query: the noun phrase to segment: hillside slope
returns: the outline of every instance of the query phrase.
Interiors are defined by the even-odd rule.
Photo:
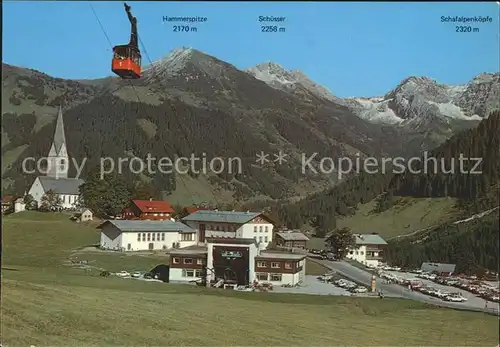
[[[452,263],[457,265],[456,272],[461,273],[475,274],[483,268],[497,272],[500,259],[498,246],[500,233],[499,224],[499,210],[497,209],[492,212],[479,218],[473,219],[459,223],[446,223],[410,236],[389,241],[388,248],[386,254],[389,263],[403,267],[418,268],[424,262],[431,262]]]
[[[308,198],[291,205],[275,206],[279,211],[281,221],[294,229],[308,223],[319,215],[333,215],[346,218],[356,213],[357,205],[371,202],[375,197],[373,212],[380,213],[393,208],[398,197],[441,198],[451,197],[459,199],[457,207],[465,214],[476,213],[499,205],[500,163],[500,112],[494,112],[487,119],[483,120],[477,128],[465,131],[453,137],[432,152],[427,156],[436,158],[438,164],[436,172],[429,163],[430,169],[425,172],[423,164],[413,165],[412,170],[421,170],[421,173],[410,173],[406,171],[400,174],[395,174],[389,169],[387,173],[371,174],[365,172],[344,182],[328,191],[316,194]],[[463,170],[460,169],[460,156],[467,158],[481,158],[480,166],[475,169],[480,170],[483,174],[469,174],[475,165],[477,161],[473,160],[463,163]],[[442,169],[441,162],[443,162],[445,170]],[[452,168],[454,173],[449,173]]]
[[[196,50],[184,48],[177,50],[145,70],[143,78],[134,82],[117,80],[75,81],[67,82],[34,72],[31,93],[40,104],[52,106],[59,100],[65,103],[64,119],[70,155],[80,163],[87,157],[83,177],[98,165],[101,157],[121,158],[135,156],[144,158],[149,154],[155,158],[167,157],[173,160],[177,157],[204,156],[209,160],[216,157],[242,159],[242,172],[204,175],[193,173],[180,184],[178,176],[167,174],[132,175],[125,166],[123,174],[128,180],[147,180],[167,198],[175,201],[175,195],[190,195],[192,200],[218,200],[285,199],[323,189],[336,181],[335,175],[313,176],[301,174],[301,154],[332,157],[353,156],[358,153],[364,156],[397,155],[405,150],[404,139],[395,129],[383,126],[375,126],[357,117],[346,107],[327,100],[309,102],[273,88],[231,65]],[[40,128],[36,126],[46,109],[28,114],[11,113],[15,108],[5,105],[2,116],[2,132],[9,141],[2,146],[2,154],[8,153],[12,162],[6,165],[3,175],[4,182],[12,182],[11,189],[19,194],[27,188],[35,176],[21,175],[21,162],[26,156],[43,157],[48,153],[54,125],[50,123]],[[263,168],[255,164],[256,154],[262,151],[272,156],[280,150],[287,154],[287,162],[279,166],[269,163]],[[87,91],[76,96],[67,93],[48,98],[45,87],[57,82],[63,90],[65,83],[71,84],[73,89]],[[10,90],[15,90],[10,84],[23,79],[12,75],[20,71],[4,66]],[[208,188],[186,193],[192,179]],[[13,91],[12,94],[31,107],[32,103],[26,96]],[[201,191],[209,191],[206,196],[192,197]]]

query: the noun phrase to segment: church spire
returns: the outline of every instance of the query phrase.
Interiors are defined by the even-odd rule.
[[[47,176],[58,178],[67,178],[69,159],[67,151],[64,128],[62,109],[60,105],[57,117],[55,130],[53,142],[48,155],[47,159],[48,163]]]
[[[54,137],[53,144],[55,150],[58,155],[59,153],[63,147],[66,148],[66,143],[64,129],[63,116],[62,111],[62,107],[60,104],[57,117]]]

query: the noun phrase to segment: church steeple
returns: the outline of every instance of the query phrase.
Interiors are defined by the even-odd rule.
[[[67,151],[66,144],[64,128],[62,106],[60,106],[58,112],[53,142],[50,149],[47,160],[48,162],[47,176],[58,178],[67,178],[67,176],[69,165],[69,159]]]
[[[66,143],[64,129],[63,117],[62,110],[62,106],[60,106],[59,109],[57,118],[53,144],[57,153],[61,151],[62,147],[66,147]]]

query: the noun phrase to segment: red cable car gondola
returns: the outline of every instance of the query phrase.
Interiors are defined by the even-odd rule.
[[[130,7],[125,2],[124,6],[131,24],[131,35],[129,44],[124,45],[120,45],[113,47],[112,71],[120,77],[124,79],[137,79],[141,77],[141,54],[138,46],[137,23],[137,19],[130,13]]]

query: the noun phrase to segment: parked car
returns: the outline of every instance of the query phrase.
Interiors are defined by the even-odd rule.
[[[321,276],[317,277],[318,280],[324,282],[331,282],[333,278],[333,274],[324,274]]]
[[[137,272],[134,272],[131,276],[134,278],[139,278],[143,275],[141,273],[136,271]]]
[[[346,280],[342,279],[337,279],[339,280],[335,280],[333,283],[337,286],[341,287],[347,283]]]
[[[445,301],[456,302],[463,302],[467,301],[467,298],[458,293],[454,293],[452,294],[447,296],[443,298]]]
[[[435,288],[430,287],[423,287],[421,290],[422,293],[429,295],[434,295],[438,292],[437,291]]]
[[[352,292],[357,293],[365,293],[369,290],[367,288],[362,286],[359,286],[357,287],[353,289],[352,288]]]
[[[439,298],[444,299],[444,298],[449,296],[453,294],[452,293],[447,291],[442,290],[438,290],[433,294]]]
[[[126,271],[122,271],[115,274],[119,277],[130,277],[130,273]]]

